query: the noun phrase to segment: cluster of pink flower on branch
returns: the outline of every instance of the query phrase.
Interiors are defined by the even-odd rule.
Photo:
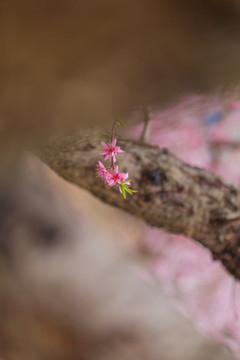
[[[132,195],[136,191],[129,188],[128,185],[131,185],[130,181],[132,181],[128,179],[128,173],[119,173],[118,166],[114,166],[117,159],[118,153],[123,153],[124,151],[118,146],[116,146],[117,140],[115,137],[111,144],[106,144],[105,142],[101,142],[102,148],[103,146],[104,151],[99,153],[99,155],[105,155],[104,160],[111,159],[111,168],[106,168],[99,160],[97,166],[97,175],[103,179],[109,186],[117,185],[124,198],[126,199],[126,192]]]

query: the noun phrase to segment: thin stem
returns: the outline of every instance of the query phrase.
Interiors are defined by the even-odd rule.
[[[117,122],[117,120],[115,120],[113,124],[112,130],[111,133],[111,141],[115,140],[114,139],[114,135],[115,129]]]
[[[117,121],[115,118],[115,121],[114,121],[111,133],[111,142],[113,142],[114,138],[114,134]],[[111,166],[113,169],[114,171],[115,169],[115,164],[114,166],[113,156],[111,159]]]
[[[113,156],[111,159],[111,166],[114,171],[115,169],[115,164],[114,166]]]

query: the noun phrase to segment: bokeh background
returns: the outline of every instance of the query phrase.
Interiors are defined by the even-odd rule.
[[[160,282],[162,287],[174,300],[175,304],[180,311],[193,321],[198,330],[204,335],[217,341],[232,350],[236,356],[240,357],[240,319],[239,282],[229,275],[218,261],[213,260],[210,251],[194,241],[183,236],[168,234],[160,230],[145,226],[144,240],[140,244],[140,248],[150,261],[152,271]],[[185,98],[180,102],[164,109],[149,109],[149,119],[147,141],[152,144],[167,148],[182,160],[191,165],[202,167],[219,175],[226,181],[240,187],[240,105],[238,92],[223,99],[216,97],[211,99],[198,95]],[[132,129],[131,136],[140,137],[144,127],[144,122]],[[140,111],[134,115],[138,118],[142,116]]]

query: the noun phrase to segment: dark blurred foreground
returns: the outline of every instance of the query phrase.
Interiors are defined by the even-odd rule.
[[[133,252],[133,241],[141,241],[144,229],[140,222],[104,204],[83,190],[80,190],[60,179],[38,160],[28,156],[22,164],[22,168],[16,181],[8,186],[0,196],[1,222],[0,255],[0,355],[5,360],[137,360],[200,360],[205,359],[232,360],[231,355],[225,353],[221,347],[201,337],[186,318],[178,313],[169,300],[162,292],[160,283],[148,273],[149,269],[143,259],[137,257],[137,252]],[[125,245],[128,241],[132,243],[131,247]]]

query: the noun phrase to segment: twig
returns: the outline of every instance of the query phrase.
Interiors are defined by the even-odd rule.
[[[144,119],[144,125],[143,130],[141,134],[140,141],[142,141],[144,143],[148,142],[150,134],[151,129],[150,126],[150,122],[149,111],[147,106],[146,105],[143,109]]]

